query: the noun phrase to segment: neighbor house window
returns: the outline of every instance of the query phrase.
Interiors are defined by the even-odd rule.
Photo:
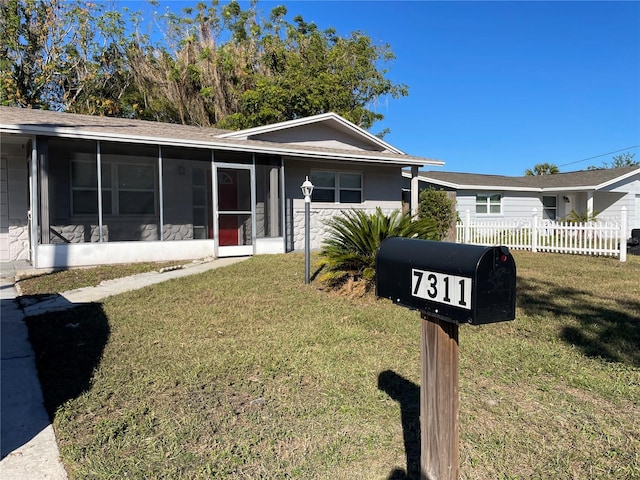
[[[362,203],[362,174],[358,173],[337,172],[315,171],[311,171],[310,180],[313,184],[314,188],[312,195],[312,201],[317,202],[346,203]]]
[[[146,164],[106,163],[101,164],[102,184],[102,214],[138,215],[145,214],[155,214],[155,166]],[[95,162],[79,161],[71,161],[72,214],[77,215],[96,214],[98,210],[97,193],[97,168]]]
[[[543,219],[556,220],[557,216],[557,196],[542,196],[543,210]]]
[[[476,214],[501,214],[502,194],[476,194]]]

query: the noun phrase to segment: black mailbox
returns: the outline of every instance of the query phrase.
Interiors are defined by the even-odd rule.
[[[393,237],[383,240],[376,255],[376,294],[406,307],[424,312],[435,317],[455,323],[482,324],[515,319],[516,285],[516,263],[506,246],[483,246]]]

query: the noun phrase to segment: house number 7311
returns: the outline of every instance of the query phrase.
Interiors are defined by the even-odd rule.
[[[472,283],[472,278],[415,269],[412,269],[412,295],[416,297],[439,303],[455,306],[456,307],[470,310]]]

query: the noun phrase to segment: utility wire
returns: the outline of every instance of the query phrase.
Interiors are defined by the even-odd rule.
[[[633,146],[614,151],[587,158],[580,160],[567,163],[560,165],[557,167],[561,167],[574,164],[579,163],[598,158],[616,153],[640,147],[640,145],[635,145]]]

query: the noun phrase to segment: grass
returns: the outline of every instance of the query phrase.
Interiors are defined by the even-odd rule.
[[[99,285],[102,281],[120,278],[126,276],[149,272],[180,265],[185,262],[164,262],[158,263],[149,262],[141,263],[106,265],[87,268],[75,268],[64,270],[56,270],[42,274],[35,274],[19,279],[17,284],[22,295],[48,295],[85,287]]]
[[[419,440],[420,314],[371,297],[349,300],[303,282],[303,255],[258,256],[225,268],[152,286],[69,311],[28,319],[47,407],[53,418],[63,461],[71,479],[142,478],[217,478],[388,479],[419,478]],[[462,479],[612,479],[640,479],[640,297],[637,286],[640,275],[640,257],[630,257],[625,264],[614,259],[514,252],[518,271],[518,304],[516,321],[460,328],[460,463]],[[56,276],[46,277],[55,286]]]

